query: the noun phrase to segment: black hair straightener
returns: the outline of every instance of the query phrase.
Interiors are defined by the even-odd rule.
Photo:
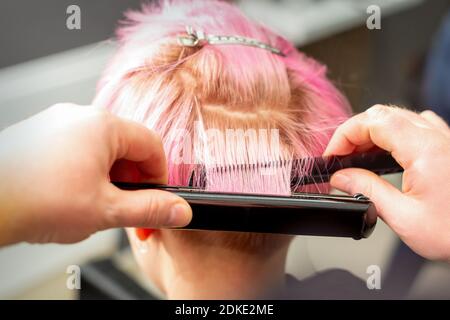
[[[377,219],[376,208],[368,198],[361,194],[352,196],[304,193],[293,193],[289,196],[210,192],[200,188],[159,185],[140,183],[114,182],[117,187],[127,190],[150,189],[160,189],[172,192],[184,198],[191,206],[193,210],[193,219],[185,229],[269,233],[300,235],[308,235],[350,237],[356,239],[367,238],[374,229]],[[299,177],[294,177],[295,185],[328,182],[332,174],[341,169],[350,167],[367,169],[380,175],[390,173],[400,172],[403,170],[387,151],[377,150],[345,156],[336,156],[316,158],[310,175]]]

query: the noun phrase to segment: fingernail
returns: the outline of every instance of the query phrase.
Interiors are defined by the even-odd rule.
[[[337,174],[333,175],[330,181],[331,185],[336,188],[340,189],[344,191],[348,191],[348,187],[350,182],[350,178],[346,175],[342,174]]]
[[[190,207],[184,204],[179,203],[174,205],[171,209],[171,210],[168,222],[168,227],[180,227],[184,226],[188,224],[191,218],[191,211]]]

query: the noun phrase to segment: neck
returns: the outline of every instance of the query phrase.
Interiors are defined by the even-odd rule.
[[[242,252],[225,248],[209,247],[197,248],[179,248],[176,253],[165,246],[162,250],[160,258],[165,260],[164,270],[160,270],[162,277],[162,288],[168,299],[255,299],[273,296],[283,290],[285,279],[285,263],[287,252],[287,247],[266,255]],[[176,254],[182,254],[182,258]]]

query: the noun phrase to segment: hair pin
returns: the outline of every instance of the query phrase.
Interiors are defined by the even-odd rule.
[[[203,46],[206,43],[213,45],[242,45],[254,47],[267,50],[273,53],[282,56],[286,55],[280,50],[267,44],[254,39],[241,36],[234,35],[230,36],[216,35],[210,35],[205,33],[201,30],[194,30],[192,26],[187,26],[186,29],[187,35],[178,36],[178,41],[181,45],[189,47]]]

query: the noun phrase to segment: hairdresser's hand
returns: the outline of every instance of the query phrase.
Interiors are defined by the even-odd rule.
[[[338,172],[331,178],[331,184],[335,187],[351,194],[362,193],[368,196],[375,204],[381,217],[401,238],[409,246],[417,253],[429,259],[450,260],[450,130],[447,124],[433,112],[427,111],[420,114],[394,107],[377,105],[350,119],[337,129],[324,154],[342,155],[367,150],[375,145],[391,152],[393,157],[404,169],[401,191],[371,172],[360,169],[346,169]]]
[[[167,183],[167,171],[164,152],[160,138],[143,126],[129,121],[122,120],[104,110],[90,106],[85,107],[68,104],[58,104],[28,119],[0,132],[0,245],[23,241],[34,242],[56,242],[67,243],[79,241],[98,231],[109,228],[131,226],[153,228],[183,226],[191,220],[191,209],[184,200],[170,193],[155,190],[137,191],[122,191],[111,184],[109,175],[112,165],[111,179],[126,181],[139,179],[156,183]]]

